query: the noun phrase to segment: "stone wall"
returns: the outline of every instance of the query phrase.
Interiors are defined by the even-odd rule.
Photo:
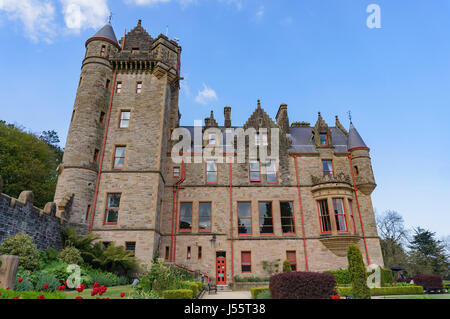
[[[20,232],[24,232],[33,238],[35,244],[38,249],[43,249],[52,248],[60,250],[62,245],[61,231],[66,225],[66,219],[68,218],[71,207],[73,197],[66,198],[62,216],[56,216],[56,203],[48,203],[43,210],[33,206],[34,197],[32,191],[23,191],[17,199],[1,193],[2,187],[0,180],[0,244],[7,238]]]

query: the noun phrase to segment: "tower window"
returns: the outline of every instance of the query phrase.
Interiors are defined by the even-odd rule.
[[[359,176],[359,170],[358,166],[354,166],[355,175],[358,176]]]
[[[137,242],[126,242],[125,245],[125,249],[128,251],[132,251],[132,255],[134,256],[135,255],[136,243]]]
[[[207,161],[206,166],[206,182],[209,183],[217,183],[217,162],[215,161]]]
[[[333,167],[332,160],[322,160],[323,171],[323,175],[325,176],[328,175],[332,176],[334,175],[333,171]]]
[[[174,167],[173,170],[173,177],[177,178],[180,177],[180,167]]]
[[[139,94],[142,92],[142,82],[137,82],[136,93]]]
[[[287,259],[289,262],[291,266],[292,271],[297,271],[296,253],[296,251],[286,251]]]
[[[97,162],[98,158],[99,150],[97,149],[94,150],[94,154],[93,161],[96,162]]]
[[[121,111],[120,116],[119,128],[129,128],[130,118],[130,111]]]
[[[249,165],[250,167],[250,182],[259,182],[261,181],[260,174],[260,163],[257,161],[250,161]]]
[[[191,247],[189,246],[187,246],[187,254],[186,259],[190,260],[191,258]]]
[[[101,54],[100,52],[101,57],[104,57],[105,55],[106,46],[103,45],[101,48]]]
[[[251,203],[249,202],[238,202],[238,234],[241,235],[251,235],[252,233],[252,224],[251,207]]]
[[[121,169],[124,167],[125,157],[126,147],[124,146],[116,146],[114,155],[113,166],[114,169]]]
[[[107,205],[105,215],[105,219],[104,223],[107,225],[116,225],[118,221],[120,202],[121,198],[121,194],[119,193],[109,193],[107,197]]]
[[[181,203],[180,204],[180,230],[183,231],[191,231],[192,229],[192,202],[183,202]]]
[[[99,123],[102,124],[104,123],[105,112],[101,112],[100,114]]]
[[[327,134],[320,134],[320,145],[325,146],[329,145],[328,144],[328,138]]]
[[[295,232],[295,225],[293,211],[293,203],[291,202],[280,202],[280,203],[281,225],[283,234],[294,234]]]
[[[273,202],[259,202],[259,217],[260,233],[263,234],[272,234],[274,233],[273,224],[272,203]]]
[[[249,251],[245,252],[241,252],[241,272],[244,273],[251,273],[251,252],[247,252]]]
[[[343,203],[343,199],[341,198],[333,198],[334,214],[335,214],[336,226],[338,232],[347,232],[347,225],[345,213]]]
[[[116,93],[119,94],[121,93],[122,86],[122,82],[117,82],[116,89]]]
[[[199,260],[202,259],[202,248],[200,245],[198,248],[198,258]]]
[[[353,228],[353,232],[356,233],[356,225],[354,217],[353,208],[353,204],[352,200],[349,199],[348,201],[348,205],[350,210],[350,213],[352,221]]]
[[[110,84],[111,81],[108,79],[107,79],[106,84],[106,86],[105,86],[107,90],[109,88]]]
[[[87,208],[85,216],[85,220],[87,221],[89,217],[90,207],[92,206],[88,205]]]
[[[331,233],[331,224],[329,212],[328,207],[328,203],[326,199],[324,200],[319,200],[318,202],[319,218],[321,226],[321,232],[324,233]]]
[[[211,231],[211,219],[212,215],[211,202],[204,202],[199,204],[199,230],[202,231]]]
[[[165,260],[169,260],[170,249],[169,246],[166,246],[165,249]]]

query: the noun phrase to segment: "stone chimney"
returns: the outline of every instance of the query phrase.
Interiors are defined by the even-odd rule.
[[[284,134],[286,134],[290,132],[290,127],[288,115],[287,110],[287,104],[281,104],[277,113],[276,117],[276,121],[281,130]]]
[[[218,123],[217,122],[214,118],[213,110],[212,112],[211,110],[211,114],[209,118],[205,118],[205,126],[206,128],[211,127],[218,127]]]
[[[225,128],[230,128],[231,126],[231,108],[230,106],[226,106],[224,109],[224,124]]]

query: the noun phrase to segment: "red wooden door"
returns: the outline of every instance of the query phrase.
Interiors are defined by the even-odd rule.
[[[216,262],[216,284],[219,285],[226,285],[226,258],[224,257],[217,257]]]

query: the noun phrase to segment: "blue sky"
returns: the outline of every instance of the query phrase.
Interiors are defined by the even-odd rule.
[[[377,188],[373,194],[373,206],[379,213],[391,208],[403,215],[407,226],[429,228],[440,236],[450,235],[450,207],[447,202],[450,195],[450,145],[448,130],[450,110],[450,3],[446,0],[423,1],[413,0],[305,0],[299,1],[277,0],[54,0],[0,0],[0,31],[2,42],[0,53],[0,119],[19,124],[34,132],[53,129],[58,132],[64,145],[84,54],[84,44],[108,19],[109,11],[113,12],[113,24],[118,38],[136,25],[138,18],[153,37],[165,32],[169,24],[169,38],[179,37],[182,48],[182,74],[185,78],[180,98],[183,125],[191,125],[195,119],[204,119],[213,109],[219,122],[223,123],[223,106],[232,106],[232,122],[236,125],[243,124],[256,107],[256,100],[261,99],[263,108],[274,117],[281,103],[287,103],[291,121],[308,121],[315,124],[319,110],[331,126],[337,114],[348,128],[347,110],[352,110],[354,124],[371,149]],[[368,29],[366,7],[375,3],[381,7],[381,29]]]

